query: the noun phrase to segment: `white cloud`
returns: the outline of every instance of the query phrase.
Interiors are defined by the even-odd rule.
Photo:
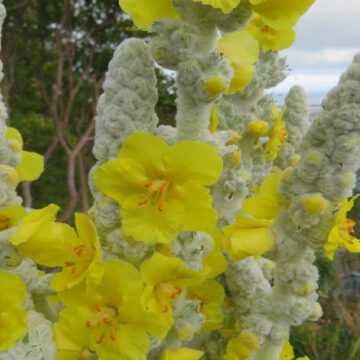
[[[300,85],[305,88],[306,92],[317,92],[319,93],[327,91],[336,85],[339,79],[339,75],[334,74],[330,75],[326,74],[320,75],[301,74],[297,74],[289,75],[285,81],[272,90],[277,93],[281,93],[288,92],[291,87],[295,85]]]
[[[287,55],[290,72],[289,77],[281,84],[272,90],[278,93],[283,93],[288,91],[290,87],[296,84],[302,85],[309,93],[327,93],[332,87],[336,85],[340,76],[351,63],[354,55],[360,51],[360,23],[359,19],[360,11],[360,0],[316,0],[314,4],[304,16],[300,20],[296,26],[297,39],[293,47],[282,52],[282,55]]]
[[[360,51],[360,48],[350,47],[332,47],[316,50],[290,49],[283,53],[288,56],[288,61],[291,66],[319,66],[323,67],[332,66],[347,65],[351,63],[353,58],[356,53]]]

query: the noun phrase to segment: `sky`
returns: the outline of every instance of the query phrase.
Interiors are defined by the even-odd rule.
[[[310,95],[315,99],[321,97],[329,90],[337,84],[340,76],[346,69],[351,64],[353,56],[360,51],[360,0],[317,0],[311,8],[300,20],[295,28],[297,33],[297,39],[294,45],[289,49],[282,51],[281,54],[287,56],[289,67],[289,76],[285,81],[272,90],[277,93],[286,93],[292,85],[298,84],[303,86]]]

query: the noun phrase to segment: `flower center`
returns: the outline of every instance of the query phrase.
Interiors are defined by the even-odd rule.
[[[169,186],[169,182],[165,180],[156,180],[150,182],[145,185],[147,192],[146,196],[144,200],[138,203],[138,205],[144,205],[148,203],[150,200],[152,205],[157,206],[158,211],[162,212],[163,211],[164,203],[166,196],[167,191]]]
[[[285,127],[286,126],[280,126],[278,130],[278,138],[281,144],[284,144],[286,142],[288,135],[288,133]]]
[[[91,328],[95,328],[99,330],[100,335],[96,343],[100,344],[104,341],[105,337],[109,334],[110,339],[115,342],[116,338],[116,324],[117,312],[115,308],[104,306],[97,306],[95,316],[90,320],[86,321],[86,327]]]
[[[355,221],[350,219],[347,219],[339,225],[339,230],[344,237],[345,238],[352,244],[354,244],[354,241],[353,241],[355,238],[353,234],[354,234],[354,230],[353,228],[355,224]]]
[[[11,227],[11,220],[8,216],[2,215],[0,215],[0,231],[5,230]]]
[[[267,25],[263,25],[260,29],[261,32],[266,33],[273,36],[274,35],[276,34],[276,31]]]
[[[163,312],[166,313],[169,311],[169,303],[174,300],[176,299],[176,297],[182,293],[182,289],[177,286],[172,285],[164,282],[159,284],[155,286],[155,292],[156,294],[163,306]]]
[[[66,262],[65,265],[67,267],[71,267],[71,271],[69,271],[73,274],[77,271],[78,267],[78,265],[83,263],[87,263],[89,262],[88,259],[92,256],[91,252],[87,249],[85,244],[80,244],[82,245],[75,246],[73,249],[74,252],[77,257],[79,257],[79,261],[77,262]]]

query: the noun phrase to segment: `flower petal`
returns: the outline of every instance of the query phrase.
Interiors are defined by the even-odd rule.
[[[216,210],[212,208],[212,198],[210,194],[210,190],[204,187],[200,186],[193,182],[189,182],[178,188],[179,196],[183,202],[185,211],[185,220],[182,228],[186,231],[206,231],[212,228],[217,223],[217,214]]]
[[[39,178],[42,173],[44,169],[44,160],[43,156],[34,152],[22,151],[22,156],[21,163],[16,169],[19,177],[19,181],[33,181]]]
[[[275,29],[280,30],[287,29],[292,27],[296,24],[298,20],[310,7],[316,0],[268,0],[253,6],[254,10],[260,14],[265,23]],[[250,1],[254,4],[254,0]],[[258,3],[260,1],[255,1]]]
[[[222,172],[223,166],[222,160],[213,148],[208,145],[191,141],[182,141],[171,147],[166,158],[167,165],[167,175],[170,182],[175,181],[178,185],[186,181],[192,181],[202,185],[212,185],[216,183]]]
[[[158,178],[164,174],[164,157],[169,150],[169,147],[165,141],[153,135],[146,133],[138,132],[129,136],[124,142],[119,155],[119,159],[129,159],[134,160],[143,167],[149,178]]]
[[[123,11],[131,15],[132,18],[135,25],[141,29],[147,30],[152,25],[154,21],[163,17],[177,18],[179,17],[176,13],[173,7],[171,0],[163,0],[159,1],[147,0],[119,0],[119,4]]]
[[[121,204],[131,195],[134,193],[145,192],[145,185],[149,180],[145,173],[143,168],[135,161],[127,159],[121,160],[117,159],[108,162],[100,166],[95,170],[94,177],[94,184],[97,189],[107,196]]]
[[[218,51],[224,54],[224,55],[231,63],[234,70],[234,75],[229,88],[228,93],[231,94],[242,91],[253,77],[255,71],[252,65],[258,59],[259,49],[258,43],[251,35],[244,31],[238,31],[233,33],[227,34],[218,41]]]
[[[170,243],[178,234],[182,225],[183,225],[185,216],[184,207],[180,200],[169,196],[164,205],[163,211],[159,211],[156,206],[152,205],[150,201],[147,204],[139,205],[145,198],[140,194],[135,194],[127,199],[123,204],[121,210],[123,230],[125,235],[133,237],[137,241],[142,241],[145,243]]]

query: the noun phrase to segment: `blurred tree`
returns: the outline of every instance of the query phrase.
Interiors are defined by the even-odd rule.
[[[87,212],[89,205],[87,183],[87,173],[93,162],[91,150],[97,101],[108,64],[117,45],[125,39],[133,36],[142,37],[146,34],[139,31],[130,31],[133,25],[129,16],[121,12],[117,1],[96,0],[8,0],[6,4],[8,14],[4,29],[2,55],[5,73],[3,84],[5,101],[9,109],[11,125],[20,129],[24,136],[26,148],[45,154],[46,170],[42,177],[34,184],[23,182],[22,187],[25,206],[41,207],[51,202],[57,202],[64,210],[60,220],[69,221],[75,209],[81,204],[81,210]],[[175,113],[173,80],[159,69],[157,73],[159,80],[159,100],[158,111],[163,123],[172,123]]]

